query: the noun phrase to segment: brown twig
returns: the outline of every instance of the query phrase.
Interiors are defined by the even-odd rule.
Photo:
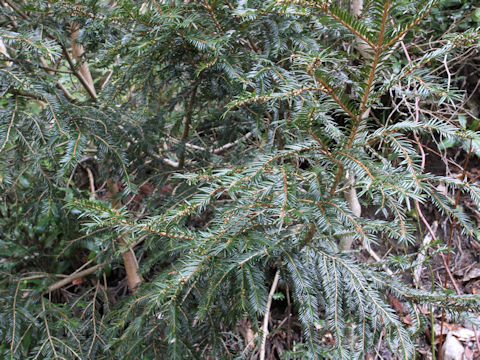
[[[233,147],[240,143],[241,141],[246,140],[252,135],[252,132],[249,132],[239,139],[236,140],[230,143],[228,143],[218,148],[212,150],[212,153],[219,155]]]
[[[143,282],[138,272],[139,266],[135,254],[133,250],[127,243],[124,239],[122,235],[119,235],[118,239],[117,239],[120,245],[128,247],[125,251],[122,252],[122,256],[128,284],[130,290],[135,296],[137,287]],[[119,193],[119,188],[117,182],[109,179],[108,184],[109,191],[111,198],[111,203],[114,208],[118,207],[120,205],[119,201],[114,198]]]
[[[480,352],[480,342],[479,337],[477,333],[476,327],[474,326],[473,325],[474,336],[475,334],[475,339],[477,347],[477,348]]]
[[[303,241],[303,245],[306,245],[312,241],[314,235],[316,230],[316,227],[313,221],[310,225],[310,227]]]
[[[40,56],[40,61],[42,65],[39,67],[47,71],[47,73],[52,74],[59,72],[57,73],[65,73],[72,74],[72,72],[70,71],[66,71],[55,69],[48,67],[46,62],[44,58]],[[64,94],[67,100],[71,102],[74,98],[73,97],[67,89],[58,81],[56,83],[56,87],[61,90]]]
[[[92,99],[93,101],[97,101],[97,97],[94,89],[92,89],[88,83],[84,78],[81,73],[78,72],[75,68],[75,64],[74,64],[72,59],[66,48],[63,44],[61,44],[62,50],[63,53],[65,57],[74,76],[78,78],[80,82]]]
[[[78,71],[83,77],[88,85],[89,89],[89,94],[90,92],[95,99],[97,97],[92,77],[89,68],[88,63],[84,60],[85,52],[82,44],[78,43],[77,42],[79,36],[80,30],[80,26],[77,24],[72,22],[70,25],[71,30],[70,39],[72,50],[73,55],[76,60],[80,65]]]
[[[56,87],[62,91],[66,99],[71,102],[71,101],[75,100],[74,99],[70,92],[59,82],[57,82],[56,85]]]
[[[216,17],[212,7],[211,6],[208,2],[208,0],[204,0],[202,4],[202,6],[206,9],[213,21],[215,25],[215,26],[222,36],[223,34],[224,36],[224,32],[221,27],[221,26]]]
[[[73,273],[65,278],[60,280],[49,286],[47,292],[52,292],[59,289],[75,280],[89,275],[93,273],[104,266],[107,263],[101,263],[82,271]]]
[[[400,39],[409,31],[417,25],[429,14],[430,10],[428,10],[407,27],[402,31],[392,38],[388,43],[384,45],[384,48],[388,48],[390,47],[396,42]]]
[[[95,199],[96,197],[96,192],[95,187],[93,174],[90,168],[86,167],[86,171],[88,176],[90,188],[92,198]]]
[[[46,316],[46,311],[45,306],[44,297],[41,297],[41,300],[43,315],[44,322],[48,340],[50,344],[53,354],[55,359],[59,358],[55,349],[55,347],[53,343],[52,338],[48,324]]]

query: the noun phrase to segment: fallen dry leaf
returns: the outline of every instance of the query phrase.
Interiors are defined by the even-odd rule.
[[[402,316],[401,320],[403,323],[409,326],[412,326],[414,322],[413,317],[411,315],[407,315],[403,317]]]
[[[469,348],[467,347],[463,350],[465,350],[464,355],[464,360],[473,360],[474,358],[474,354],[472,350]]]
[[[473,330],[463,327],[461,327],[457,325],[452,325],[445,323],[444,324],[444,328],[443,332],[444,336],[447,333],[455,337],[459,340],[463,342],[474,341],[475,339],[475,334]],[[439,324],[435,324],[434,327],[435,335],[438,336],[440,335],[441,325]]]
[[[463,355],[465,351],[465,350],[461,343],[453,336],[451,332],[449,332],[443,345],[443,354],[442,359],[445,360],[463,360]]]
[[[439,336],[441,332],[441,324],[439,323],[435,323],[433,327],[433,329],[435,333],[436,336]],[[452,325],[449,324],[445,322],[443,324],[443,335],[445,335],[449,332],[448,331],[452,329]]]
[[[389,295],[388,298],[393,309],[397,311],[396,312],[401,314],[404,313],[405,313],[405,309],[402,303],[393,295]]]
[[[475,264],[464,276],[463,281],[465,282],[469,281],[473,279],[480,278],[480,264]]]
[[[83,282],[83,278],[77,278],[79,279],[74,279],[71,283],[74,285],[78,285],[82,283]]]
[[[463,327],[462,327],[455,329],[451,330],[452,335],[453,335],[458,339],[461,341],[465,342],[472,341],[475,339],[475,335],[474,331]]]

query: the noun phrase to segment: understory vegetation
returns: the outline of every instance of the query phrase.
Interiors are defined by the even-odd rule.
[[[0,359],[373,359],[380,341],[398,360],[419,358],[419,340],[428,329],[431,355],[442,358],[443,330],[435,342],[434,319],[478,323],[479,293],[454,291],[454,280],[449,268],[454,235],[478,245],[478,218],[461,203],[468,200],[476,210],[480,204],[480,187],[468,170],[480,155],[479,117],[480,9],[467,0],[330,0],[204,0],[188,1],[78,0],[2,0],[0,11]],[[276,311],[286,311],[285,321],[275,328],[271,324]],[[433,276],[432,261],[442,258],[440,278]],[[440,218],[448,220],[442,233],[435,231]],[[271,339],[283,332],[281,347]],[[433,153],[439,164],[430,162]]]

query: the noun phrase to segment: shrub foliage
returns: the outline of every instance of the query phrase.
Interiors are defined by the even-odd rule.
[[[439,185],[462,192],[480,206],[480,188],[466,180],[427,173],[421,142],[436,144],[455,141],[467,149],[477,146],[478,134],[456,119],[463,97],[450,77],[441,76],[435,68],[478,43],[480,34],[474,30],[438,35],[434,45],[416,44],[433,8],[438,15],[437,1],[367,0],[358,17],[341,1],[287,0],[247,1],[75,1],[7,0],[0,8],[1,27],[0,110],[0,229],[1,278],[0,352],[5,359],[53,359],[249,358],[262,350],[262,320],[268,311],[268,296],[274,277],[281,279],[277,291],[290,297],[301,327],[301,339],[284,358],[363,358],[382,337],[403,360],[415,358],[415,337],[427,321],[416,305],[423,303],[458,314],[480,303],[475,296],[417,290],[402,282],[402,274],[415,266],[416,253],[367,264],[360,255],[387,244],[410,249],[420,240],[414,213],[420,204],[429,203],[462,227],[465,236],[476,237],[474,223],[439,190]],[[123,279],[127,253],[135,252],[142,283],[128,295]],[[413,321],[406,327],[385,296],[391,293],[406,303]],[[237,326],[246,319],[257,336],[251,344],[239,335]],[[354,212],[348,196],[353,190],[369,216]],[[65,284],[58,285],[61,276],[92,269]],[[338,245],[346,239],[353,240],[355,252]],[[333,345],[324,341],[325,332],[333,334]],[[82,43],[83,55],[74,53]]]

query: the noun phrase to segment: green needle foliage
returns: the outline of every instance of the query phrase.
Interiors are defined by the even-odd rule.
[[[409,47],[435,7],[438,1],[366,1],[359,18],[341,1],[204,1],[58,1],[22,0],[0,6],[0,38],[6,46],[0,57],[0,191],[0,305],[0,355],[6,359],[195,359],[199,358],[238,359],[254,357],[261,349],[261,322],[268,312],[267,301],[274,274],[280,272],[279,292],[286,294],[301,325],[301,341],[284,354],[285,359],[361,359],[382,339],[402,359],[415,359],[415,339],[427,321],[416,305],[426,304],[453,314],[466,313],[480,303],[478,296],[415,290],[401,280],[404,272],[413,268],[416,255],[394,258],[384,263],[365,263],[358,252],[388,243],[403,248],[418,243],[417,224],[410,214],[417,204],[430,203],[460,226],[466,237],[476,237],[474,225],[461,209],[437,189],[441,185],[460,192],[480,206],[480,187],[460,179],[427,173],[419,142],[457,141],[468,148],[480,140],[478,133],[458,123],[454,117],[463,95],[450,77],[440,77],[435,68],[480,41],[478,29],[438,36],[435,46],[421,52]],[[126,287],[112,282],[124,277],[121,253],[134,248],[143,282],[135,295],[125,295]],[[82,285],[53,286],[61,277],[96,265],[94,275],[84,277]],[[407,327],[388,302],[387,293],[406,303],[413,322]],[[376,216],[356,216],[344,194],[354,188],[363,207],[372,210]],[[257,337],[252,347],[239,335],[238,325],[247,319]],[[339,251],[339,243],[350,236],[359,251]],[[89,89],[81,63],[88,63],[95,90]],[[83,57],[72,56],[72,46],[84,45]],[[326,332],[333,334],[333,345],[324,341]],[[72,34],[75,27],[80,29],[77,40]]]

